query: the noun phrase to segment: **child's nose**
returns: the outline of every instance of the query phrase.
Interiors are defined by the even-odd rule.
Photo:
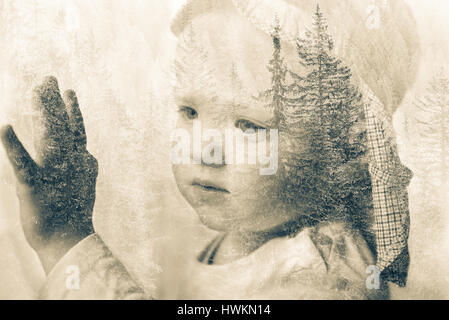
[[[209,118],[202,122],[203,127],[203,138],[201,150],[201,159],[197,159],[197,163],[201,163],[202,166],[205,166],[218,169],[223,167],[227,164],[226,161],[226,143],[230,143],[226,139],[226,131],[233,130],[234,128],[232,119],[225,117],[213,117],[213,119]],[[213,132],[206,133],[207,130],[212,130]],[[221,139],[215,139],[218,134]]]
[[[206,147],[211,149],[210,152],[208,151],[202,153],[201,161],[201,165],[206,166],[213,168],[221,168],[225,166],[226,165],[225,160],[226,156],[225,155],[225,149],[223,143],[220,143],[220,141],[214,141],[215,142],[211,142],[204,144],[203,145],[203,149],[204,151]],[[210,161],[210,159],[214,159],[214,161]],[[221,141],[222,142],[225,140],[223,139]]]

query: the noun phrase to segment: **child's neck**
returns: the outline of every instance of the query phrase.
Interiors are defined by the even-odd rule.
[[[220,245],[214,257],[213,264],[225,264],[239,259],[248,255],[259,248],[269,240],[262,237],[254,234],[250,234],[235,232],[231,232],[227,233]]]
[[[276,238],[294,235],[304,228],[308,224],[303,221],[299,222],[291,222],[271,229],[266,231],[252,232],[241,232],[237,231],[229,232],[226,234],[214,256],[213,260],[213,264],[226,264],[244,257],[247,256],[262,246],[269,241]]]

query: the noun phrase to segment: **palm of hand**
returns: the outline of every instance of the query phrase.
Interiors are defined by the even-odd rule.
[[[52,77],[47,77],[43,83],[34,90],[33,106],[38,114],[37,120],[40,133],[35,137],[36,153],[36,160],[32,159],[15,134],[12,127],[8,126],[2,129],[2,140],[17,177],[21,216],[21,220],[25,235],[31,246],[37,251],[42,250],[51,242],[69,239],[80,240],[93,232],[92,219],[92,213],[95,200],[95,189],[98,172],[98,165],[96,159],[86,150],[86,136],[82,117],[74,91],[65,92],[64,99],[60,96],[57,80]]]

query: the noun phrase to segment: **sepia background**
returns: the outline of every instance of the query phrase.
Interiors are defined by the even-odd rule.
[[[107,0],[19,0],[0,0],[0,125],[11,123],[27,148],[33,153],[30,98],[32,88],[48,74],[58,77],[61,90],[72,88],[77,92],[85,120],[89,150],[100,163],[94,219],[95,228],[113,252],[148,291],[161,298],[176,298],[178,280],[183,276],[183,262],[197,254],[213,233],[201,225],[193,212],[179,194],[173,180],[169,161],[170,133],[176,121],[175,108],[170,98],[172,58],[175,40],[169,29],[169,21],[183,1]],[[446,31],[449,6],[448,0],[407,0],[415,14],[422,44],[422,58],[418,79],[393,118],[402,159],[415,173],[410,188],[411,230],[410,240],[411,262],[408,286],[404,289],[393,288],[393,298],[449,299],[449,255],[449,188],[447,182],[449,175],[449,97],[449,88],[443,79],[449,79],[448,61],[449,35]],[[26,243],[20,225],[13,173],[2,148],[0,148],[0,299],[33,299],[44,279],[44,274],[35,254]],[[438,80],[432,90],[427,89],[434,78]]]

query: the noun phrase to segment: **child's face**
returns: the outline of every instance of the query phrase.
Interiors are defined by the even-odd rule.
[[[273,116],[266,105],[269,101],[255,98],[271,86],[271,74],[267,69],[273,50],[271,37],[259,31],[248,22],[236,14],[212,13],[195,19],[180,38],[176,57],[177,65],[177,85],[174,92],[175,100],[180,112],[177,127],[185,130],[193,137],[193,121],[200,121],[202,130],[213,129],[219,130],[225,142],[225,129],[265,128],[270,130],[269,123]],[[173,171],[179,189],[185,198],[197,212],[202,222],[210,228],[220,231],[264,231],[279,225],[292,219],[297,212],[290,213],[284,209],[277,197],[278,174],[268,175],[261,175],[260,168],[265,166],[258,164],[181,164],[173,165]],[[270,136],[267,132],[267,154],[270,149]],[[223,144],[222,157],[225,158],[227,150]],[[202,149],[211,142],[203,140]],[[189,159],[195,158],[191,150]]]

